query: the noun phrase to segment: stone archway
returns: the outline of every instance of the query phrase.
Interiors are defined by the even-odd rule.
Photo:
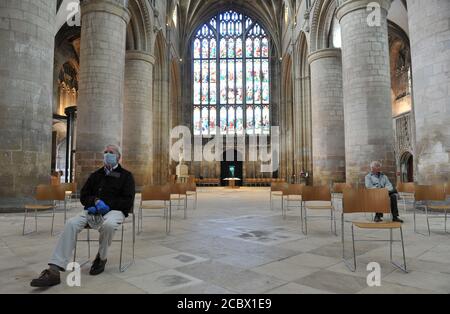
[[[406,152],[404,153],[403,153],[400,159],[400,177],[402,182],[414,182],[414,160],[413,156],[410,152]]]

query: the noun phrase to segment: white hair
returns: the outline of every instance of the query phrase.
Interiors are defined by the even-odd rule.
[[[376,167],[380,167],[382,166],[381,162],[377,161],[372,161],[370,165],[371,170],[372,169]]]
[[[120,159],[121,155],[121,150],[119,146],[112,144],[111,145],[107,145],[106,148],[111,148],[119,157]]]

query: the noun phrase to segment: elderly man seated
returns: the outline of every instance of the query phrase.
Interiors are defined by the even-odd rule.
[[[99,251],[92,265],[90,272],[91,275],[98,275],[104,271],[107,260],[107,255],[108,249],[112,242],[115,232],[128,215],[133,206],[135,191],[135,186],[134,179],[131,173],[123,168],[119,163],[121,155],[120,150],[116,145],[108,145],[104,151],[104,167],[92,173],[83,187],[80,194],[80,199],[85,211],[81,214],[69,220],[65,226],[52,256],[49,262],[49,268],[43,271],[39,277],[31,282],[31,287],[48,287],[60,284],[60,271],[64,271],[73,257],[73,252],[75,247],[76,235],[89,225],[93,229],[98,229],[100,234],[99,239]]]
[[[403,220],[399,219],[399,215],[397,201],[397,192],[389,180],[389,178],[381,172],[381,167],[382,167],[381,163],[377,161],[373,161],[370,166],[371,171],[365,178],[365,184],[366,188],[370,189],[377,188],[384,188],[388,189],[390,198],[391,210],[393,221],[403,223]],[[382,222],[383,213],[376,213],[374,220],[376,222]]]

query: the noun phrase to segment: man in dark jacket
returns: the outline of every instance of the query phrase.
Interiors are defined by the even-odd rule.
[[[49,264],[49,269],[44,270],[39,277],[31,282],[31,286],[36,287],[48,287],[56,285],[60,283],[60,271],[64,271],[73,257],[73,253],[75,246],[76,235],[84,229],[87,225],[99,231],[99,251],[94,261],[90,271],[90,275],[97,275],[103,272],[107,261],[107,253],[113,239],[115,232],[123,222],[133,207],[135,192],[135,186],[134,179],[131,173],[123,168],[119,163],[121,156],[120,149],[114,145],[110,145],[105,148],[104,155],[104,167],[91,174],[81,191],[80,198],[85,210],[82,214],[69,220],[64,228]]]

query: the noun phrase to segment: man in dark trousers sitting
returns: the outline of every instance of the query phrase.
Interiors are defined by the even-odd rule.
[[[120,149],[114,145],[108,145],[104,151],[104,167],[91,174],[81,191],[80,200],[85,209],[82,214],[69,220],[66,224],[49,263],[49,268],[43,271],[39,277],[31,282],[31,287],[48,287],[60,284],[60,271],[64,271],[73,258],[73,253],[75,246],[76,235],[88,226],[99,231],[99,250],[90,270],[90,275],[97,275],[103,273],[107,260],[108,249],[112,242],[115,232],[123,222],[133,207],[135,192],[134,178],[130,172],[121,167],[119,163],[121,156]]]
[[[386,188],[389,192],[390,201],[392,217],[392,221],[397,222],[403,223],[403,220],[399,219],[399,214],[397,200],[397,192],[390,181],[386,175],[381,172],[382,164],[378,161],[373,161],[370,166],[371,171],[365,178],[365,185],[367,189],[382,188]],[[374,218],[374,222],[382,222],[383,213],[377,213]]]

